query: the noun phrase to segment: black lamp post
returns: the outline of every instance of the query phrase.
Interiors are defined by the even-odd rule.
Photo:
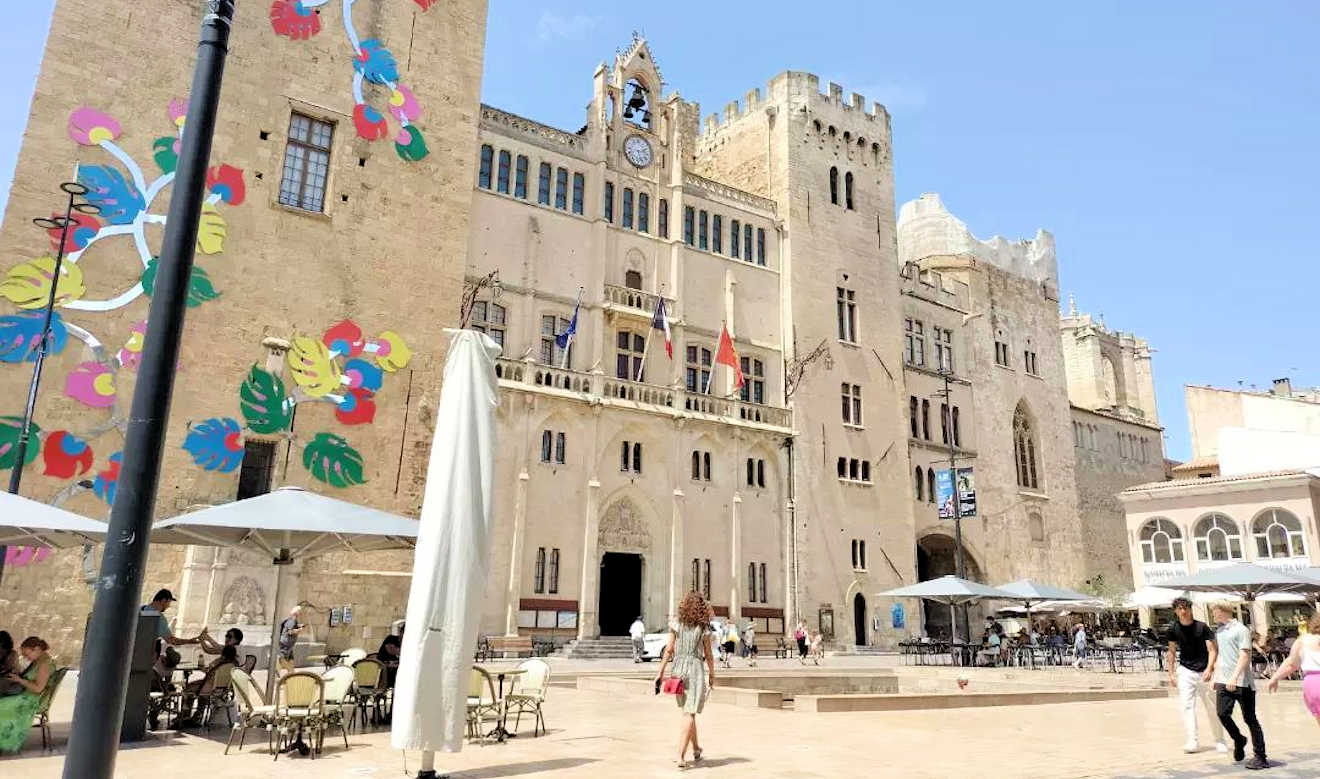
[[[45,230],[60,229],[60,241],[54,265],[50,290],[45,308],[45,317],[39,340],[35,344],[35,359],[18,440],[15,451],[15,460],[10,477],[8,493],[18,494],[30,436],[31,425],[43,366],[51,335],[51,327],[64,255],[70,226],[77,224],[72,217],[73,213],[96,214],[101,210],[94,204],[77,201],[89,190],[78,182],[63,182],[59,188],[68,195],[64,216],[41,217],[33,219],[33,223]],[[6,547],[0,545],[0,579],[3,575]]]

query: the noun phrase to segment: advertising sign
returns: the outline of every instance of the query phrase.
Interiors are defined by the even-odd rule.
[[[957,489],[956,493],[952,471],[945,469],[936,472],[936,498],[939,519],[951,519],[955,517],[954,503],[956,494],[959,507],[958,515],[962,517],[974,516],[976,512],[976,499],[974,469],[970,467],[957,468]]]
[[[941,520],[954,518],[954,487],[950,469],[943,469],[936,472],[936,501],[938,509],[938,516]]]
[[[971,466],[957,469],[957,489],[960,505],[960,515],[964,517],[975,516],[977,507],[974,470]]]

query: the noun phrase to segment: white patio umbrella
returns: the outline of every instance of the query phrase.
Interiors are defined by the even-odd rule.
[[[916,597],[945,604],[950,608],[952,625],[956,629],[956,617],[954,617],[954,606],[986,599],[1016,600],[1015,596],[999,589],[950,575],[895,589],[878,593],[879,597]]]
[[[997,588],[1011,594],[1025,609],[1030,634],[1032,624],[1031,615],[1032,607],[1051,602],[1080,602],[1092,600],[1093,596],[1087,595],[1070,589],[1039,583],[1029,579],[1022,579],[1002,585]]]
[[[1160,586],[1170,589],[1198,592],[1213,592],[1240,596],[1242,600],[1250,602],[1265,594],[1287,592],[1313,595],[1320,592],[1320,581],[1299,574],[1277,570],[1249,563],[1236,563],[1230,565],[1203,570],[1196,573],[1164,580]]]
[[[45,546],[55,548],[67,548],[103,542],[108,523],[95,520],[52,506],[17,495],[0,492],[0,545],[11,546]]]
[[[1160,586],[1151,586],[1147,585],[1125,596],[1122,602],[1123,606],[1128,609],[1134,609],[1142,607],[1161,608],[1168,608],[1174,599],[1181,596],[1187,597],[1195,603],[1204,603],[1219,599],[1214,594],[1201,592],[1185,592]]]
[[[495,434],[494,413],[500,399],[494,361],[501,349],[487,335],[469,330],[457,330],[451,342],[445,369],[427,478],[407,614],[407,624],[395,686],[392,740],[394,748],[422,750],[421,776],[434,776],[434,752],[456,752],[462,748],[471,665],[483,603],[491,542]]]
[[[151,540],[155,543],[190,544],[237,548],[269,554],[276,569],[276,589],[272,609],[271,657],[267,675],[267,699],[273,694],[280,619],[278,613],[283,584],[283,567],[294,561],[337,551],[362,552],[412,548],[419,526],[416,520],[325,496],[296,487],[283,487],[266,494],[208,508],[162,521],[153,527]]]

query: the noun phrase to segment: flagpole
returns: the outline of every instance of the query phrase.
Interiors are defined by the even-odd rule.
[[[573,332],[563,350],[563,357],[561,363],[561,368],[567,371],[571,347],[576,338],[577,316],[580,310],[581,297],[584,289],[581,285],[576,298],[572,322]]]

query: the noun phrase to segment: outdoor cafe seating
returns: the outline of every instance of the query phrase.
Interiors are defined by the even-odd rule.
[[[526,713],[533,717],[533,736],[546,733],[544,706],[550,683],[551,667],[544,659],[532,658],[513,668],[491,670],[477,665],[472,666],[467,697],[467,738],[485,743],[490,740],[500,741],[516,736],[522,714]],[[515,715],[514,730],[507,730],[507,720],[510,713]],[[488,731],[482,729],[487,721],[494,721],[494,727]]]

